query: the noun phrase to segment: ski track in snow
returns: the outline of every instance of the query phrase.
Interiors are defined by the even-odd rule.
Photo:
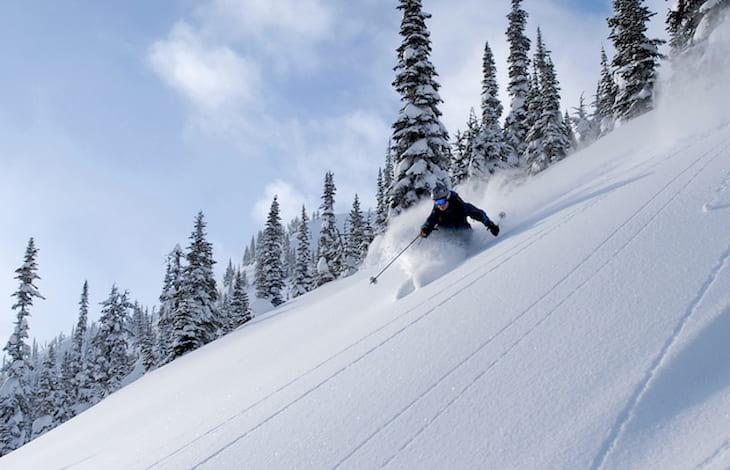
[[[329,363],[358,346],[403,318],[452,288],[459,285],[466,279],[481,269],[502,257],[509,255],[516,250],[519,250],[517,254],[538,241],[545,235],[566,223],[586,208],[579,208],[569,214],[553,226],[549,226],[538,231],[521,241],[508,250],[496,256],[442,288],[423,301],[399,314],[389,321],[366,335],[354,343],[334,354],[253,403],[175,450],[147,466],[147,470],[151,469],[163,463],[202,439],[210,435],[228,423],[245,414]],[[338,371],[310,390],[307,394],[312,392],[354,363],[350,362],[345,368]],[[509,256],[499,263],[497,268],[513,257]],[[259,321],[264,321],[276,315],[268,315]],[[505,232],[505,236],[511,234],[515,229]],[[307,396],[302,394],[296,401]],[[406,328],[419,320],[407,324]],[[363,355],[356,360],[363,359]]]
[[[707,293],[714,283],[718,276],[728,263],[730,259],[730,246],[726,251],[715,266],[698,293],[688,307],[686,311],[645,374],[643,379],[638,385],[625,407],[618,416],[607,437],[591,465],[591,469],[597,470],[602,468],[607,459],[616,446],[618,441],[626,427],[635,414],[636,408],[650,387],[652,380],[656,375],[658,370],[664,365],[667,356],[683,333],[686,325],[698,309]],[[684,186],[682,190],[688,186],[709,164],[723,153],[719,151],[714,157],[708,160]],[[679,195],[679,191],[672,199]]]
[[[695,467],[695,470],[703,470],[708,468],[712,465],[730,449],[730,439],[728,439],[709,456],[703,461]]]
[[[706,212],[730,208],[730,198],[726,198],[723,200],[724,195],[729,192],[730,186],[730,171],[726,171],[725,178],[724,179],[715,191],[715,195],[713,199],[707,203],[703,205],[703,211]]]
[[[293,400],[227,444],[192,467],[197,469],[218,455],[285,411],[289,408],[315,391],[389,342],[414,325],[427,317],[440,307],[459,294],[458,290],[442,301],[402,327],[355,359],[339,369]],[[528,237],[525,241],[529,241],[515,253],[507,257],[492,268],[478,277],[468,285],[472,284],[503,265],[514,257],[526,250],[541,239],[546,234],[567,222],[580,212],[581,212],[594,203],[590,203],[580,209],[575,211],[559,223],[547,229],[533,237]],[[443,293],[451,287],[461,283],[457,281],[433,295],[427,300],[410,309],[359,341],[346,349],[350,349],[393,323],[398,319],[415,310],[435,297]],[[499,255],[461,278],[464,279],[499,257]],[[515,248],[504,253],[504,255],[510,254]]]
[[[596,469],[602,468],[605,462],[615,448],[624,430],[635,415],[636,408],[651,386],[652,380],[663,365],[667,356],[682,335],[687,324],[699,308],[708,292],[712,287],[720,273],[727,267],[730,261],[730,246],[715,266],[695,298],[691,302],[686,311],[645,374],[644,378],[639,384],[626,406],[619,415],[617,420],[612,428],[608,438],[604,443],[591,468]],[[719,455],[728,444],[724,445],[713,455]]]
[[[455,287],[462,285],[465,280],[497,260],[504,257],[498,264],[476,278],[466,286],[470,286],[491,272],[495,270],[536,243],[545,236],[566,223],[604,198],[605,194],[569,213],[558,222],[534,233],[504,252],[497,255],[439,290],[423,301],[402,313],[349,346],[341,350],[225,420],[148,466],[148,470],[158,466],[216,431],[227,424],[250,411],[324,366],[358,346],[395,323],[399,320]],[[264,419],[212,454],[192,467],[197,468],[204,464],[282,413],[372,353],[452,299],[461,290],[457,290],[435,306],[397,330],[387,338],[331,374]],[[668,161],[676,157],[691,144],[687,144],[667,155],[661,153],[642,163],[643,164],[664,156],[660,161]],[[492,338],[490,342],[516,322],[520,318],[516,318]],[[521,226],[508,230],[507,235],[516,232]],[[352,450],[342,462],[356,452]],[[527,220],[523,225],[531,223]],[[267,320],[268,316],[261,320]]]
[[[549,226],[537,231],[508,250],[492,258],[480,266],[458,278],[423,301],[411,308],[396,316],[391,320],[363,337],[359,340],[329,357],[238,412],[151,464],[147,466],[147,470],[151,469],[163,463],[216,431],[227,424],[257,407],[332,361],[358,346],[404,317],[431,301],[453,287],[457,286],[479,270],[503,256],[508,255],[523,244],[532,245],[532,241],[537,241],[563,224],[573,219],[575,215],[586,210],[590,206],[585,206],[570,213],[563,219],[553,226]],[[663,156],[660,161],[650,165],[648,169],[677,157],[685,150],[692,146],[693,142],[687,142],[680,146],[669,155],[658,153],[645,162],[638,163],[637,166],[642,166]],[[248,326],[266,321],[290,310],[285,308],[276,312],[251,321]],[[502,233],[504,239],[510,239],[504,236],[517,232],[521,227],[530,223],[529,221]],[[546,211],[552,213],[549,207]],[[334,378],[334,375],[327,379]],[[710,131],[706,135],[711,135]]]
[[[393,323],[407,314],[412,312],[455,286],[462,285],[464,280],[487,266],[504,255],[505,259],[478,276],[466,285],[468,287],[503,265],[535,244],[546,235],[573,219],[577,215],[592,206],[605,197],[605,195],[593,200],[573,211],[557,223],[530,236],[507,251],[486,262],[435,293],[425,301],[413,307],[339,353],[337,355],[356,346]],[[190,468],[196,468],[200,467],[283,412],[374,352],[379,349],[408,329],[425,318],[448,302],[462,291],[458,289],[443,300],[420,315],[356,358],[339,369],[257,424],[198,463]],[[334,358],[334,356],[319,364],[320,366]],[[251,409],[254,405],[247,409]]]
[[[460,291],[456,291],[430,309],[354,360],[338,370],[310,389],[227,444],[192,467],[197,469],[286,410],[343,372],[356,364],[373,352],[386,344],[400,334],[429,315],[435,310],[449,302]],[[531,306],[509,322],[476,351],[458,364],[405,408],[398,413],[385,424],[379,428],[362,443],[349,453],[334,466],[336,468],[340,466],[359,449],[422,398],[441,383],[448,376],[512,326],[530,310],[551,293],[553,289],[576,271],[579,266],[593,256],[589,255],[577,266]],[[474,279],[464,286],[464,290],[471,286],[481,279],[536,243],[546,235],[565,223],[579,213],[584,211],[605,198],[608,194],[603,194],[576,210],[556,225],[545,230],[514,254],[510,254],[516,247],[504,253],[507,257],[498,264]],[[688,166],[673,178],[647,201],[643,206],[596,248],[596,251],[611,239],[616,233],[663,192],[673,183],[714,150],[714,148],[699,156]],[[486,371],[480,375],[441,410],[437,415],[426,423],[398,452],[404,449],[424,430],[468,389],[486,373]],[[487,368],[490,369],[505,357],[518,344],[541,324],[576,291],[574,291],[544,318],[535,325],[492,364]],[[453,283],[448,287],[441,290],[429,298],[429,300],[444,292],[454,285],[461,284],[461,281],[496,259],[495,258],[477,268]],[[650,221],[654,219],[702,170],[718,155],[712,158],[666,203]],[[681,151],[674,151],[663,160],[669,160],[677,156]],[[407,312],[410,312],[427,302],[423,302]],[[395,456],[386,461],[383,466],[387,465]],[[630,241],[617,252],[623,251]],[[636,235],[644,230],[645,225]],[[607,262],[595,274],[605,266]]]
[[[446,405],[439,409],[435,415],[425,420],[424,424],[390,457],[380,465],[381,469],[388,465],[451,406],[457,401],[474,385],[526,338],[548,319],[555,311],[616,258],[638,235],[642,233],[659,214],[719,155],[719,153],[710,159],[664,204],[660,208],[628,241],[617,250],[589,277],[566,296],[551,310],[521,336],[455,395]],[[486,340],[472,353],[445,374],[422,394],[417,397],[384,425],[371,435],[344,459],[334,467],[338,467],[369,441],[419,401],[493,341],[497,336],[545,299],[554,289],[564,282],[592,257],[628,224],[678,179],[718,147],[704,153],[691,163],[688,167],[681,171],[656,193],[615,230],[590,254],[577,265],[541,297],[516,317],[495,335]]]

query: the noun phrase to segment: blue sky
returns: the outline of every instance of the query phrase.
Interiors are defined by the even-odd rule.
[[[94,305],[102,300],[115,282],[145,304],[153,305],[161,287],[165,255],[177,242],[185,247],[196,210],[204,209],[219,266],[231,258],[238,261],[251,235],[260,227],[274,193],[279,195],[286,217],[294,216],[302,203],[315,209],[325,170],[335,171],[338,211],[346,212],[356,191],[367,205],[374,201],[374,181],[399,104],[391,85],[399,20],[394,1],[378,0],[184,0],[164,2],[29,1],[8,3],[0,20],[0,56],[3,60],[0,88],[0,215],[0,300],[0,341],[4,342],[12,328],[13,271],[20,263],[28,236],[35,236],[40,250],[40,289],[48,299],[34,307],[30,333],[44,341],[73,324],[82,283],[88,278]],[[433,58],[442,86],[444,121],[451,133],[463,126],[469,107],[478,105],[481,53],[486,39],[494,50],[504,92],[508,0],[424,0],[425,9],[432,13]],[[610,13],[609,1],[525,0],[531,37],[538,23],[553,54],[563,89],[563,107],[575,105],[582,89],[589,95],[596,85],[600,42],[608,43],[605,19]],[[649,0],[649,7],[659,12],[651,32],[662,36],[664,0]]]

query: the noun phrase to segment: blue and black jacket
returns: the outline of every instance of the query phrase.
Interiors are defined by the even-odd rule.
[[[491,221],[485,212],[471,204],[463,201],[455,191],[450,191],[448,202],[448,206],[445,210],[441,210],[434,206],[430,215],[422,227],[422,231],[426,237],[433,231],[436,226],[443,229],[459,230],[462,229],[471,229],[470,225],[467,221],[467,216],[486,225]]]

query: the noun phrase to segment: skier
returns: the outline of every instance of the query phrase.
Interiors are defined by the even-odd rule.
[[[468,241],[471,236],[471,225],[466,221],[468,217],[483,223],[495,238],[499,233],[499,226],[493,223],[484,211],[467,202],[463,201],[455,191],[450,191],[447,186],[442,183],[437,183],[432,191],[432,198],[434,202],[434,208],[421,229],[420,236],[424,238],[428,237],[435,227],[448,230],[460,235]]]

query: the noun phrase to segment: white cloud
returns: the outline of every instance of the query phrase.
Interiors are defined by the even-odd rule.
[[[278,200],[280,207],[280,212],[283,223],[287,223],[301,213],[301,207],[305,200],[304,196],[294,185],[282,180],[277,180],[267,185],[261,197],[254,203],[253,210],[254,217],[261,223],[265,223],[267,219],[274,196],[278,196]],[[312,207],[307,209],[311,211]]]
[[[330,30],[333,20],[333,12],[329,6],[320,0],[215,0],[198,11],[199,15],[205,23],[213,27],[221,28],[222,32],[233,37],[257,37],[265,41],[271,40],[271,35],[285,35],[289,37],[318,39]]]
[[[228,46],[210,44],[184,20],[175,25],[167,38],[153,44],[150,50],[149,59],[154,69],[166,83],[204,112],[213,112],[227,106],[240,105],[251,101],[257,96],[260,83],[259,70],[256,63],[238,54]]]

